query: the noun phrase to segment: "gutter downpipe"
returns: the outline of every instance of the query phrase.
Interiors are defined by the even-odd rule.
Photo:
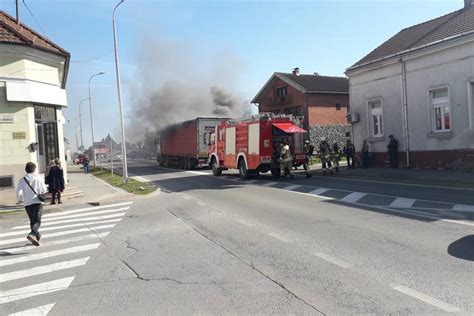
[[[406,162],[407,168],[410,168],[410,151],[409,124],[408,115],[407,86],[406,63],[401,56],[399,61],[400,61],[402,73],[402,102],[403,106],[402,106],[404,121],[404,137],[406,156]]]

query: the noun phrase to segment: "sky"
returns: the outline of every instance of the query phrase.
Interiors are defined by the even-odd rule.
[[[150,123],[136,114],[145,94],[161,89],[164,83],[175,78],[191,83],[198,82],[203,86],[218,84],[240,99],[249,102],[257,93],[274,72],[290,72],[292,68],[299,67],[301,73],[315,73],[332,76],[344,76],[345,70],[400,30],[462,8],[464,0],[323,0],[301,1],[226,1],[181,0],[177,1],[139,0],[128,0],[117,9],[117,25],[121,75],[123,107],[127,124],[125,133],[135,140]],[[113,51],[112,10],[118,0],[20,0],[20,20],[71,53],[71,62],[67,84],[68,106],[63,115],[70,121],[64,127],[65,135],[75,147],[79,101],[88,97],[88,81],[91,75],[102,71],[106,74],[92,79],[93,115],[96,142],[109,133],[118,140],[120,133],[120,120],[115,77],[115,68]],[[83,138],[85,147],[91,145],[89,106],[85,101],[82,105]],[[15,0],[0,0],[0,9],[15,16]]]

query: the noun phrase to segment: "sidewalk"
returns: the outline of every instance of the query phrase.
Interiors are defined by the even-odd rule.
[[[333,175],[338,178],[359,179],[372,181],[393,182],[421,185],[434,186],[465,188],[474,189],[474,173],[466,171],[447,171],[404,169],[378,168],[360,169],[353,169],[349,170],[345,167],[342,167],[340,173]],[[319,167],[315,172],[316,174],[321,171]]]
[[[69,199],[64,199],[62,205],[52,205],[45,203],[43,208],[44,212],[53,211],[59,211],[72,205],[85,204],[89,204],[96,205],[101,203],[126,199],[134,198],[135,196],[118,188],[116,188],[101,180],[91,175],[85,175],[78,165],[68,165],[68,178],[69,182],[66,185],[66,191],[69,188],[75,188],[72,190],[79,190],[83,192],[77,197]],[[24,206],[12,204],[14,205],[6,205],[0,208],[0,214],[10,213],[15,211],[24,210]]]

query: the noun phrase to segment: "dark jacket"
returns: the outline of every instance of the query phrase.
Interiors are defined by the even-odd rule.
[[[64,182],[63,169],[58,166],[52,166],[49,172],[48,179],[48,183],[49,187],[48,188],[50,192],[53,191],[60,191],[64,190]]]
[[[397,152],[398,150],[398,141],[394,138],[393,138],[389,141],[389,145],[387,147],[389,152]]]
[[[351,143],[347,144],[346,145],[344,148],[344,152],[346,155],[347,156],[354,156],[355,154],[355,148],[353,144]]]

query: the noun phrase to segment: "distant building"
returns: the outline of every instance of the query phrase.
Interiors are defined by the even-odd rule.
[[[283,73],[277,72],[273,74],[254,98],[251,102],[257,105],[260,113],[265,112],[291,114],[304,117],[304,128],[309,131],[312,142],[318,142],[321,137],[327,137],[330,142],[336,142],[343,143],[350,132],[350,125],[348,125],[346,117],[348,112],[349,102],[349,88],[348,79],[343,77],[334,77],[322,76],[318,74],[300,74],[298,68],[295,68],[292,73]]]
[[[66,122],[61,111],[67,106],[66,90],[65,89],[69,66],[70,54],[60,47],[23,24],[19,23],[5,12],[0,10],[0,161],[0,204],[9,203],[15,200],[14,189],[24,173],[25,164],[29,161],[36,162],[40,173],[45,172],[48,162],[56,157],[65,162],[65,148],[63,132],[63,126]],[[66,164],[63,163],[66,180],[67,174]]]
[[[393,134],[399,141],[400,158],[403,164],[409,163],[410,167],[431,168],[445,167],[452,168],[474,167],[474,0],[465,0],[464,8],[432,20],[402,30],[345,71],[350,82],[351,109],[355,147],[360,150],[364,139],[368,139],[375,162],[381,166],[387,158],[386,153],[389,134]]]

